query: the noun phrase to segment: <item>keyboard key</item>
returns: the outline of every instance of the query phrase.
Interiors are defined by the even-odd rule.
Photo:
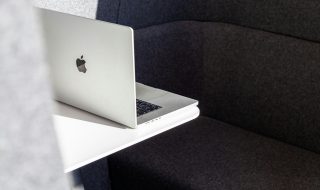
[[[153,104],[137,99],[136,100],[137,116],[138,117],[145,114],[161,108],[163,107]]]

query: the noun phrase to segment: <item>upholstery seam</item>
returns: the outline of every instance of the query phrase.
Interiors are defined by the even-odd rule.
[[[263,29],[256,28],[249,26],[242,25],[236,24],[229,22],[211,21],[192,20],[176,20],[174,21],[168,22],[156,24],[151,25],[139,28],[135,28],[135,30],[146,29],[150,27],[159,26],[172,23],[179,22],[184,22],[189,21],[193,22],[208,23],[219,23],[232,25],[245,28],[248,28],[252,30],[261,31],[269,33],[283,36],[293,38],[299,40],[301,40],[313,43],[320,44],[320,41],[313,40],[296,36],[291,35],[277,32],[275,32]]]

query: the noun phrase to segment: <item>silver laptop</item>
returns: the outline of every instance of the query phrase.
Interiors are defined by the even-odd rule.
[[[183,114],[180,110],[192,109],[198,105],[198,101],[172,93],[140,84],[135,82],[134,43],[134,37],[132,28],[106,22],[84,18],[76,16],[43,9],[37,9],[43,24],[44,35],[46,40],[47,50],[47,55],[50,67],[52,82],[56,100],[117,122],[129,127],[135,128],[143,124],[147,124],[153,122],[158,122],[169,117],[161,117],[165,115],[175,113]]]

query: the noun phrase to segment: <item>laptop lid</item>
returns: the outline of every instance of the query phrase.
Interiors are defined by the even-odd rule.
[[[137,123],[136,110],[135,76],[133,36],[133,30],[129,27],[119,25],[80,17],[48,10],[43,9],[39,9],[39,14],[43,24],[43,29],[47,47],[47,56],[50,67],[52,81],[56,100],[60,101],[87,111],[123,124],[130,127],[136,127]]]

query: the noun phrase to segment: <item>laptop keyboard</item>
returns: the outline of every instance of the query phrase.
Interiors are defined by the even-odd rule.
[[[137,117],[138,117],[145,114],[161,108],[163,107],[153,104],[137,99],[136,98],[136,103]]]

